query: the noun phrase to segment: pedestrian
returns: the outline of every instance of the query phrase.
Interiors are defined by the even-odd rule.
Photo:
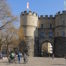
[[[17,56],[18,57],[16,53],[15,54],[15,64],[17,60]]]
[[[0,52],[0,59],[2,59],[2,52]]]
[[[9,63],[12,62],[16,61],[15,60],[15,54],[12,50],[9,56]]]
[[[18,52],[18,63],[20,63],[21,59],[22,55],[21,57],[22,53]]]
[[[27,54],[25,52],[23,58],[24,59],[24,63],[27,63]]]
[[[64,56],[64,59],[66,59],[66,53]]]
[[[54,53],[52,56],[52,59],[54,59]]]

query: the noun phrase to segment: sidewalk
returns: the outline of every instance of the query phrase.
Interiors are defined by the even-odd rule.
[[[11,63],[9,64],[7,59],[1,60],[0,61],[0,66],[66,66],[65,62],[66,64],[66,62],[64,58],[54,58],[56,59],[42,57],[32,57],[31,59],[30,57],[28,63],[24,64],[23,61],[23,59],[20,64],[16,63],[15,65],[15,63]]]

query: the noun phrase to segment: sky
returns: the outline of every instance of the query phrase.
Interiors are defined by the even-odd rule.
[[[27,9],[27,2],[29,2],[29,4],[31,11],[35,12],[39,15],[54,15],[59,11],[63,11],[64,9],[64,0],[8,0],[8,3],[10,7],[13,14],[14,15],[20,16],[20,13],[25,10]]]

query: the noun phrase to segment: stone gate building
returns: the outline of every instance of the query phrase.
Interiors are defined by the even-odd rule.
[[[54,52],[55,56],[62,57],[66,54],[66,11],[64,11],[61,13],[59,12],[55,14],[57,15],[53,16],[52,15],[48,16],[48,15],[43,16],[45,15],[40,15],[40,17],[34,12],[28,11],[30,12],[25,11],[21,13],[20,18],[20,27],[22,27],[24,31],[24,34],[26,38],[28,46],[30,47],[29,51],[29,55],[32,56],[41,56],[42,51],[42,47],[44,43],[45,44],[49,42],[49,44],[50,42],[53,47],[53,54]]]

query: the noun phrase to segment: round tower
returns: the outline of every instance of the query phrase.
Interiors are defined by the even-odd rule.
[[[34,56],[34,40],[35,36],[38,36],[36,32],[38,32],[36,30],[37,26],[38,18],[37,14],[34,12],[28,11],[30,12],[25,11],[21,13],[20,18],[20,27],[22,27],[24,31],[24,35],[26,38],[27,43],[29,47],[29,51],[28,51],[30,56]]]
[[[55,33],[54,46],[54,52],[56,56],[64,56],[65,53],[66,55],[66,11],[61,12],[63,13],[58,12],[55,17]]]
[[[66,37],[66,11],[61,12],[63,13],[58,12],[56,15],[55,20],[55,37]]]

